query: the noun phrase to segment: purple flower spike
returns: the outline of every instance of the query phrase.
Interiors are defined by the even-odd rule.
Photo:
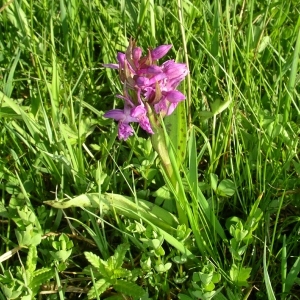
[[[151,54],[152,60],[157,60],[161,58],[166,55],[169,50],[171,49],[172,45],[161,45],[156,48],[152,50],[151,49]]]
[[[118,133],[119,139],[126,140],[129,136],[133,135],[133,128],[128,124],[132,122],[139,123],[140,127],[150,134],[154,134],[153,130],[158,123],[153,118],[150,125],[147,109],[145,107],[145,102],[149,105],[151,110],[163,117],[172,114],[179,102],[183,101],[185,97],[182,93],[177,90],[177,87],[189,72],[186,65],[182,63],[177,63],[173,60],[169,60],[161,65],[157,65],[157,61],[167,54],[173,45],[161,45],[152,50],[148,48],[147,54],[143,56],[141,48],[136,46],[136,42],[130,38],[128,49],[123,53],[119,52],[117,55],[117,64],[106,64],[102,66],[118,70],[120,79],[123,85],[123,95],[116,96],[124,101],[124,110],[118,109],[111,110],[104,114],[104,117],[111,118],[118,121]]]

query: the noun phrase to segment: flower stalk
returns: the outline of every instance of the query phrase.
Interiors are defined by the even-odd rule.
[[[151,135],[152,146],[159,156],[165,173],[175,192],[180,192],[178,185],[178,181],[170,157],[171,154],[166,141],[164,128],[162,126],[162,118],[173,113],[179,103],[186,98],[177,88],[184,79],[188,73],[187,65],[182,63],[177,63],[173,60],[168,60],[159,66],[157,61],[167,54],[173,45],[161,45],[154,49],[149,48],[146,55],[142,57],[142,49],[136,46],[136,42],[130,39],[128,49],[123,53],[119,52],[117,55],[118,64],[106,64],[103,66],[118,70],[120,80],[123,85],[123,95],[116,96],[124,101],[124,108],[111,110],[105,113],[103,117],[112,118],[118,122],[118,136],[120,140],[126,140],[135,132],[129,123],[139,123],[141,128]],[[179,217],[182,223],[187,224],[187,217],[185,216],[184,209],[177,200],[177,206]]]
[[[164,172],[173,188],[176,194],[179,201],[176,201],[176,206],[179,218],[180,224],[186,224],[188,227],[188,220],[186,212],[184,207],[184,203],[182,204],[180,200],[184,199],[185,195],[182,195],[183,191],[179,186],[178,181],[177,175],[174,169],[172,164],[171,157],[174,151],[168,147],[165,134],[165,131],[156,118],[150,106],[146,104],[150,123],[152,127],[154,132],[151,136],[151,142],[154,149],[158,154],[160,159],[162,168],[163,168]],[[173,163],[176,161],[174,159]]]

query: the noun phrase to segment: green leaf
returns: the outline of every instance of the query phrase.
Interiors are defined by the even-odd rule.
[[[298,256],[292,267],[287,276],[285,284],[285,293],[289,293],[292,287],[295,283],[297,278],[300,271],[300,256]]]
[[[177,239],[181,241],[185,241],[189,236],[191,234],[192,230],[184,224],[180,225],[179,224],[177,228],[176,235]]]
[[[45,201],[45,203],[54,207],[57,208],[65,209],[69,207],[92,207],[97,208],[101,207],[103,214],[110,212],[113,214],[116,212],[127,217],[138,220],[142,217],[155,225],[171,234],[175,233],[175,229],[178,225],[178,220],[174,215],[162,208],[150,202],[140,199],[136,199],[116,194],[104,194],[92,193],[90,194],[83,194],[72,199],[66,198],[59,201],[53,200]]]
[[[267,270],[266,255],[267,250],[266,241],[265,239],[264,248],[263,259],[263,263],[264,279],[266,287],[268,298],[268,300],[276,300],[276,299],[271,283],[269,275]]]
[[[30,248],[29,249],[26,262],[26,270],[32,275],[36,268],[37,258],[37,250],[36,246],[32,245],[28,247]]]
[[[153,239],[149,241],[148,240],[148,245],[150,248],[157,249],[162,245],[163,241],[163,239]]]
[[[221,274],[219,273],[214,273],[213,276],[212,281],[213,283],[217,283],[220,282],[221,278]]]
[[[101,279],[97,281],[94,286],[92,286],[88,293],[88,299],[95,299],[96,297],[96,295],[100,295],[104,292],[109,288],[111,284],[104,279]]]
[[[98,256],[91,252],[84,252],[84,254],[86,258],[92,266],[94,266],[97,270],[98,268],[99,270],[101,263],[102,265],[101,260]]]
[[[142,259],[140,261],[141,268],[145,271],[150,271],[151,269],[151,259],[150,257],[146,258],[142,257]]]
[[[228,298],[227,298],[220,292],[223,287],[222,287],[218,289],[214,295],[214,298],[212,299],[217,300],[228,300]],[[239,300],[238,298],[237,300]]]
[[[200,111],[198,114],[201,118],[206,119],[210,118],[214,116],[214,113],[210,111]]]
[[[207,292],[212,292],[215,288],[215,284],[212,282],[207,283],[209,284],[203,285],[203,287],[206,293]]]
[[[74,245],[73,244],[73,243],[66,234],[62,233],[64,234],[61,234],[59,238],[60,244],[60,249],[63,250],[68,250],[72,249]]]
[[[216,191],[219,196],[228,197],[233,196],[236,190],[235,185],[233,181],[229,179],[225,179],[221,181],[217,188],[217,191]]]
[[[162,246],[158,247],[158,248],[154,250],[154,252],[157,257],[164,256],[165,254],[165,252]]]
[[[155,270],[160,273],[162,273],[166,272],[171,268],[172,264],[173,263],[168,263],[164,264],[163,263],[159,264],[155,266]]]
[[[36,220],[36,218],[35,214],[31,211],[29,210],[27,206],[26,206],[22,208],[17,208],[18,214],[23,221],[27,224],[34,224]]]
[[[110,277],[110,279],[111,279],[128,278],[132,276],[131,271],[123,268],[120,268],[112,270],[112,274],[113,273]]]
[[[41,286],[47,282],[55,276],[54,270],[51,268],[41,268],[43,269],[39,269],[33,272],[32,276],[32,280],[29,285],[34,295],[36,295],[38,292]]]
[[[243,226],[242,222],[239,222],[235,225],[231,225],[230,228],[230,232],[231,234],[237,242],[240,242],[248,235],[249,231],[243,228]]]
[[[265,50],[265,48],[269,45],[271,41],[270,36],[265,36],[261,39],[258,49],[258,53],[260,53]]]
[[[41,240],[41,233],[38,232],[32,225],[28,225],[26,228],[26,230],[24,231],[15,230],[15,233],[18,240],[19,245],[22,246],[36,245],[40,244]]]
[[[123,280],[118,280],[114,286],[113,286],[115,290],[129,296],[137,298],[141,298],[146,292],[141,287],[136,284],[135,283]]]
[[[128,243],[124,243],[126,244],[122,244],[117,247],[114,254],[115,262],[115,267],[116,269],[121,267],[123,264],[125,257],[126,253],[128,250],[130,246]]]
[[[215,174],[211,173],[210,175],[210,179],[211,187],[215,192],[217,190],[218,178],[219,177]]]
[[[15,112],[12,108],[8,107],[0,107],[0,118],[9,118],[20,119],[21,117],[20,118],[19,114],[16,114]]]
[[[204,296],[203,292],[199,290],[194,290],[196,291],[193,291],[190,293],[198,299],[205,299],[206,300],[206,298],[204,298]]]
[[[183,300],[192,300],[194,299],[184,294],[178,294],[178,299]]]
[[[219,114],[223,111],[230,105],[231,101],[222,101],[218,99],[219,100],[215,100],[212,104],[211,102],[211,108],[213,115],[215,115]]]
[[[45,203],[54,207],[59,208],[77,207],[88,206],[97,208],[101,207],[103,212],[107,212],[109,208],[112,214],[116,212],[120,214],[139,221],[142,217],[147,222],[161,234],[165,240],[178,250],[191,258],[195,258],[191,251],[174,237],[176,234],[176,228],[178,225],[178,220],[174,215],[154,204],[150,202],[139,199],[134,199],[116,194],[106,194],[93,193],[89,194],[84,194],[71,199],[67,198],[59,201],[53,200],[45,201]],[[219,224],[217,219],[212,220],[217,223],[216,224],[217,231],[219,232]],[[209,216],[211,216],[211,212],[209,210]],[[209,209],[208,205],[206,209]],[[75,221],[79,221],[74,219]]]
[[[213,272],[208,273],[210,274],[204,274],[206,273],[199,272],[199,276],[201,281],[205,286],[211,283],[213,276]]]
[[[180,167],[184,159],[186,154],[187,134],[187,125],[186,114],[185,103],[180,102],[174,112],[169,116],[164,119],[164,123],[168,133],[171,142],[174,148],[176,153],[179,153],[176,157],[177,166]]]
[[[233,282],[238,286],[243,286],[247,287],[248,285],[248,284],[247,280],[249,279],[252,268],[242,267],[239,268],[238,266],[234,265],[233,264],[230,270],[230,277]]]
[[[245,228],[249,229],[252,233],[257,227],[259,222],[263,215],[263,214],[262,210],[258,207],[262,196],[261,194],[252,206],[249,216],[245,224]]]
[[[178,256],[176,256],[172,258],[173,261],[178,264],[183,264],[187,262],[187,258],[186,255],[182,254],[184,255]]]
[[[21,295],[22,291],[17,291],[13,289],[15,288],[9,288],[6,286],[2,284],[1,283],[1,288],[5,297],[7,298],[5,299],[19,299],[17,298]]]
[[[49,251],[49,252],[54,259],[58,261],[62,261],[64,262],[68,259],[72,252],[72,250],[60,250],[56,251]]]

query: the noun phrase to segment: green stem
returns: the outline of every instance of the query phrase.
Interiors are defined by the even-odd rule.
[[[172,164],[170,157],[172,149],[167,146],[164,129],[160,125],[157,120],[150,106],[146,103],[149,118],[154,134],[152,134],[151,139],[152,145],[154,149],[158,154],[160,158],[163,169],[174,190],[178,196],[177,199],[181,199],[184,202],[178,201],[176,201],[176,205],[179,219],[180,223],[188,225],[188,219],[184,208],[185,204],[184,201],[185,195],[182,195],[183,191],[179,186],[177,177]]]

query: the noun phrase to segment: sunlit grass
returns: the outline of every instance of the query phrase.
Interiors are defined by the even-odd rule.
[[[136,283],[146,291],[142,299],[261,299],[296,299],[299,295],[299,177],[300,173],[299,150],[299,120],[300,100],[299,91],[300,13],[297,1],[262,2],[258,1],[147,1],[51,1],[15,0],[2,3],[0,18],[0,183],[1,191],[0,214],[0,299],[67,299],[72,291],[86,300],[88,291],[100,299],[135,299],[134,288]],[[176,174],[177,188],[164,173],[159,157],[152,147],[149,137],[136,127],[136,135],[125,142],[117,141],[116,123],[102,117],[107,110],[121,105],[115,96],[122,88],[116,71],[102,68],[102,63],[115,62],[117,51],[125,51],[130,37],[136,38],[143,50],[163,44],[174,44],[167,57],[189,64],[190,76],[181,87],[188,100],[178,108],[178,114],[165,120],[171,162]],[[186,134],[186,149],[177,153],[181,131]],[[87,262],[83,252],[95,253]],[[119,247],[129,244],[128,252]],[[185,117],[186,127],[180,118],[183,113]]]

